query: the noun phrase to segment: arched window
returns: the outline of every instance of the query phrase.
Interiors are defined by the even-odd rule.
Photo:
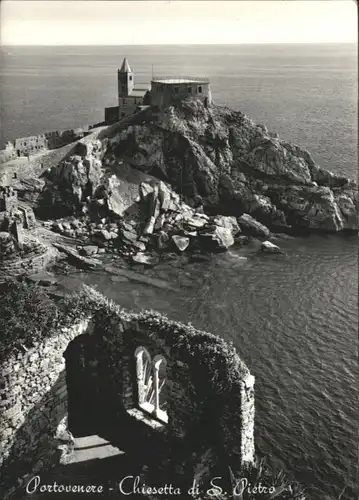
[[[136,373],[138,393],[138,406],[144,411],[164,423],[168,423],[168,417],[165,408],[165,397],[163,389],[166,381],[166,361],[164,357],[160,355],[156,356],[152,361],[148,352],[144,347],[140,347],[135,351],[136,367]]]
[[[164,389],[166,381],[166,361],[164,357],[158,354],[154,359],[152,363],[153,381],[155,391],[154,392],[154,403],[155,407],[154,412],[156,418],[167,423],[168,421],[168,417],[166,411],[166,397]]]

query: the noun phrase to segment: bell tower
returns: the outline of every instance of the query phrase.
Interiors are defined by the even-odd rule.
[[[119,105],[120,103],[120,98],[128,97],[131,94],[134,87],[134,74],[131,69],[128,62],[127,58],[125,57],[122,64],[121,69],[118,70],[118,91]]]

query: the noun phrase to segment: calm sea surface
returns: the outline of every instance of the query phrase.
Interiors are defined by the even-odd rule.
[[[286,254],[280,257],[247,255],[235,248],[207,263],[191,265],[180,270],[158,269],[158,275],[171,289],[159,288],[115,279],[103,273],[75,274],[67,279],[69,284],[83,280],[97,286],[127,308],[157,308],[173,318],[185,321],[234,341],[242,358],[246,361],[256,378],[256,441],[258,451],[271,456],[277,464],[294,473],[298,480],[311,487],[314,500],[337,499],[344,488],[341,500],[354,500],[357,428],[357,361],[358,289],[357,238],[313,237],[280,243]],[[350,45],[256,46],[81,47],[3,48],[1,70],[1,142],[19,136],[72,127],[103,120],[103,107],[116,104],[116,72],[125,54],[136,73],[137,82],[148,82],[154,65],[154,74],[181,74],[210,77],[214,101],[241,110],[285,139],[307,148],[322,166],[354,178],[357,174],[357,48]]]

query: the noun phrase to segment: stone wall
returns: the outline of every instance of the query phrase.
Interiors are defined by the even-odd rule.
[[[69,403],[69,426],[74,435],[86,428],[88,433],[100,434],[102,429],[106,429],[108,439],[115,445],[121,446],[121,436],[118,429],[129,429],[137,422],[141,422],[142,430],[136,430],[150,440],[150,449],[162,450],[152,457],[153,467],[164,474],[177,471],[173,481],[184,475],[188,478],[203,474],[203,466],[197,471],[205,456],[211,456],[211,467],[220,465],[226,474],[229,465],[244,468],[254,462],[254,378],[235,352],[235,348],[216,336],[170,320],[154,312],[128,313],[116,308],[111,311],[100,311],[94,315],[90,334],[79,337],[66,350]],[[136,354],[139,348],[145,348],[153,363],[160,358],[166,360],[166,373],[164,399],[161,409],[167,413],[168,423],[147,411],[140,404],[139,397],[141,390],[136,362]],[[146,453],[145,437],[142,441],[142,452]],[[91,419],[86,419],[83,415],[91,415]]]
[[[11,356],[2,363],[2,381],[0,393],[1,416],[0,421],[0,461],[3,492],[0,492],[0,497],[6,499],[19,488],[26,478],[27,474],[43,469],[49,466],[55,458],[56,448],[54,440],[58,426],[67,414],[67,395],[64,369],[65,365],[63,354],[69,342],[86,330],[88,322],[84,320],[72,327],[60,330],[56,336],[50,338],[28,350]]]
[[[211,96],[210,84],[206,82],[200,82],[190,81],[182,83],[167,83],[164,81],[152,81],[151,84],[150,98],[152,106],[156,106],[162,109],[172,104],[173,102],[185,99],[191,97],[205,101],[210,105],[212,100]]]
[[[119,119],[129,116],[133,115],[136,111],[138,107],[139,106],[143,104],[143,97],[137,96],[138,97],[134,96],[128,95],[130,96],[123,97],[119,97],[119,106],[118,104],[119,112]]]
[[[15,149],[18,156],[23,156],[29,154],[34,154],[40,151],[48,148],[48,143],[44,133],[40,135],[24,137],[15,139]]]
[[[115,106],[111,107],[106,107],[105,110],[105,122],[109,124],[119,121],[119,108],[118,106]]]
[[[78,127],[80,128],[59,131],[49,132],[45,133],[46,138],[48,143],[48,149],[54,149],[58,148],[75,141],[83,137],[89,133],[90,126]]]
[[[249,466],[254,460],[254,379],[238,356],[233,345],[229,345],[219,337],[173,321],[153,311],[137,313],[126,311],[92,290],[90,298],[71,299],[72,310],[76,311],[76,326],[60,330],[58,334],[27,350],[5,360],[2,367],[0,445],[3,483],[5,488],[1,498],[11,498],[30,475],[56,463],[57,447],[54,437],[57,429],[68,413],[69,429],[75,436],[97,434],[106,438],[115,446],[122,448],[124,436],[130,437],[131,447],[138,442],[141,458],[148,457],[150,479],[168,477],[175,483],[182,478],[203,480],[218,467],[228,473],[228,466],[235,468]],[[166,413],[166,419],[144,409],[139,403],[139,395],[143,388],[139,382],[139,372],[136,357],[139,348],[146,349],[153,362],[162,358],[165,362],[165,381],[160,399],[161,410]]]
[[[75,141],[83,137],[89,133],[90,126],[85,126],[74,129],[46,132],[38,135],[16,138],[14,142],[7,142],[5,149],[0,150],[0,164],[19,157],[36,154],[42,151],[50,150],[59,148]]]

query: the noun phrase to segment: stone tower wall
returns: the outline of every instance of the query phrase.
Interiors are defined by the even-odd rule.
[[[133,72],[125,73],[118,70],[118,98],[126,97],[130,95],[134,87],[134,80],[135,76]]]

